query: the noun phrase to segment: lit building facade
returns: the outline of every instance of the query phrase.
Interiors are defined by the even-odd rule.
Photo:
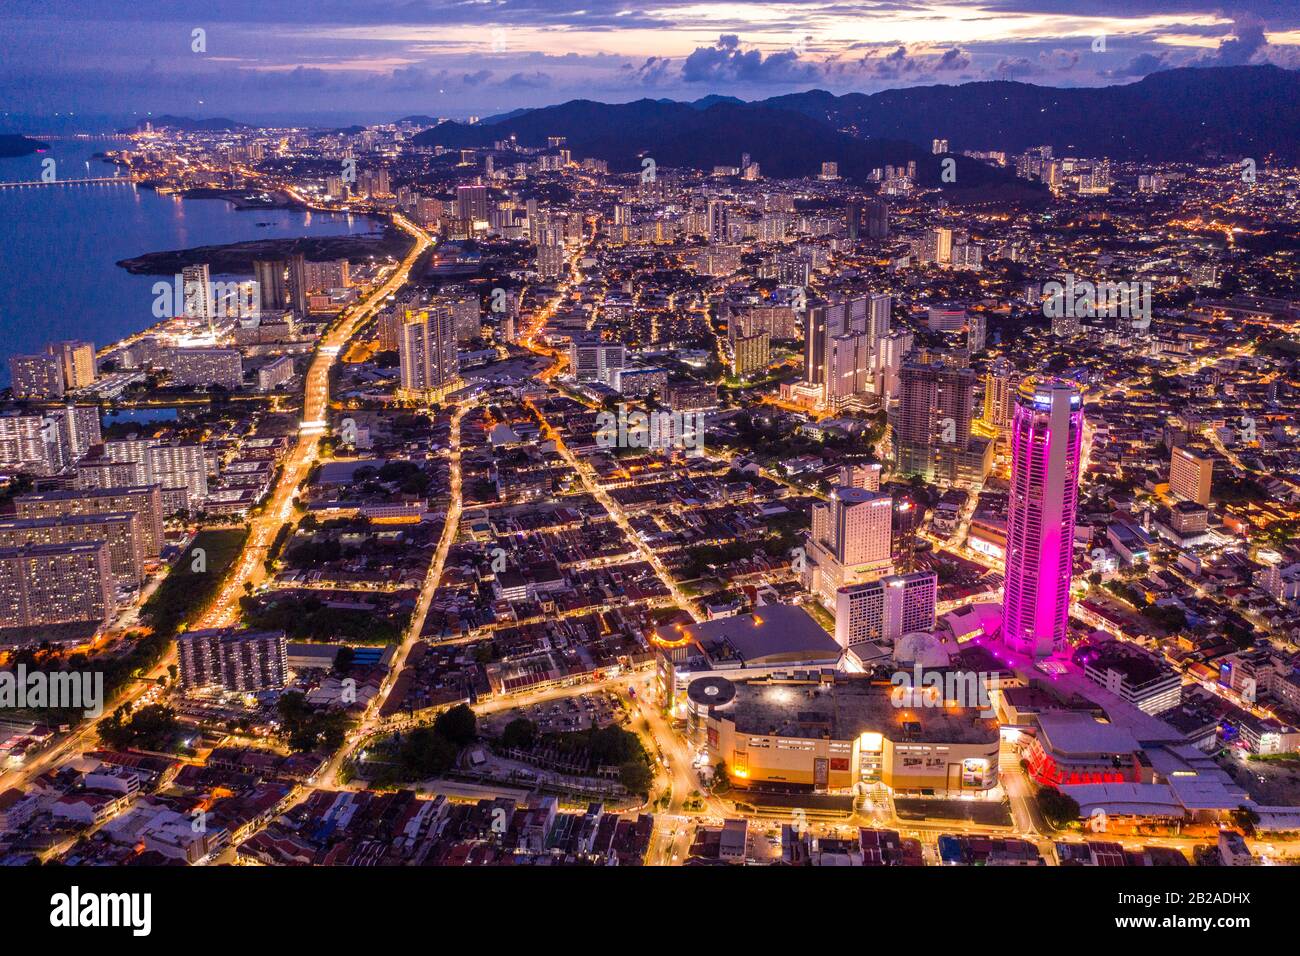
[[[1030,378],[1019,387],[1011,431],[1012,471],[1008,509],[1003,638],[1013,649],[1039,658],[1062,654],[1066,649],[1069,600],[1084,415],[1082,396],[1075,386],[1063,380]]]

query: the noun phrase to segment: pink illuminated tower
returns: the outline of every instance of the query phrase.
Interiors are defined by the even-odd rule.
[[[1009,648],[1039,658],[1066,653],[1066,640],[1084,413],[1081,393],[1071,382],[1048,378],[1029,378],[1018,388],[1010,434],[1013,461],[1008,514],[1003,639]]]

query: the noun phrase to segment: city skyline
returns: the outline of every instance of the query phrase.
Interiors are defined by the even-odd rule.
[[[361,866],[391,909],[430,905],[429,869],[492,868],[518,882],[603,871],[706,866],[742,884],[801,867],[892,867],[871,900],[896,921],[944,908],[947,925],[979,926],[1024,888],[1058,893],[1080,933],[1148,927],[1241,930],[1281,919],[1285,867],[1300,865],[1300,76],[1300,16],[1288,3],[1252,0],[1227,13],[1194,0],[930,0],[694,2],[590,10],[571,0],[321,3],[300,12],[277,0],[45,6],[17,0],[0,11],[1,75],[0,282],[0,875],[18,875],[14,920],[157,935],[192,933],[195,888],[218,889],[232,927],[323,895],[305,866],[354,891]],[[1014,931],[1060,931],[1060,907],[1020,906]],[[253,867],[284,868],[275,894],[254,892]],[[1161,893],[1130,891],[1153,866]]]

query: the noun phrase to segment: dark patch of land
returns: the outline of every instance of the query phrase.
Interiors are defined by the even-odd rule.
[[[386,257],[402,258],[414,242],[408,234],[390,225],[379,232],[358,235],[257,240],[150,253],[118,261],[117,265],[136,275],[175,275],[188,265],[208,263],[212,274],[231,274],[252,273],[254,260],[284,259],[294,253],[303,253],[308,261],[324,261],[344,258],[354,262]]]
[[[9,158],[25,156],[48,148],[50,144],[18,134],[0,134],[0,158]]]
[[[186,199],[220,199],[229,202],[238,209],[278,209],[301,208],[302,204],[292,198],[288,194],[276,191],[255,191],[208,187],[194,187],[182,191],[181,195]]]

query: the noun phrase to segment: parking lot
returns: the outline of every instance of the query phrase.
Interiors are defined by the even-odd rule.
[[[486,734],[497,734],[510,722],[521,717],[531,720],[542,734],[578,731],[621,722],[626,715],[616,695],[603,691],[595,691],[494,714],[483,721]]]

